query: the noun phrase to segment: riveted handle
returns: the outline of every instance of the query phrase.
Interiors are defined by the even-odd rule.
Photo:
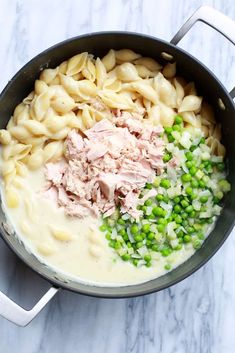
[[[20,326],[25,326],[29,324],[45,306],[52,298],[57,292],[60,289],[53,287],[51,287],[38,302],[31,310],[26,310],[18,305],[4,294],[0,291],[0,315],[4,317],[8,320]]]
[[[178,43],[185,35],[198,20],[205,23],[219,32],[235,45],[235,22],[228,17],[216,10],[208,6],[202,6],[187,20],[171,40],[171,44],[177,45]],[[230,93],[231,97],[235,99],[235,86]]]

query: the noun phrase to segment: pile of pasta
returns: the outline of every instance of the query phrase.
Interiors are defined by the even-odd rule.
[[[13,182],[17,186],[16,175],[24,176],[28,169],[35,170],[47,162],[55,161],[62,157],[64,149],[64,141],[71,129],[78,129],[82,131],[93,126],[96,122],[104,118],[112,119],[114,109],[140,113],[146,119],[154,125],[160,124],[164,127],[173,125],[175,115],[179,113],[183,118],[187,129],[201,128],[208,143],[214,154],[224,156],[225,148],[220,142],[221,136],[220,127],[215,121],[212,108],[201,99],[197,94],[194,83],[187,83],[183,78],[176,76],[176,63],[169,62],[163,67],[152,58],[144,57],[128,49],[118,50],[111,50],[101,60],[86,52],[81,53],[62,63],[54,69],[46,69],[41,72],[39,79],[35,81],[34,90],[15,108],[14,112],[5,129],[0,130],[0,142],[2,146],[2,154],[3,162],[1,170],[6,187]]]

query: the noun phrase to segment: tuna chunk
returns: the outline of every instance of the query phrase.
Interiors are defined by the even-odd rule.
[[[101,212],[105,216],[111,215],[117,206],[121,205],[121,212],[126,212],[136,219],[142,214],[137,209],[137,205],[141,203],[139,198],[140,192],[147,182],[153,182],[156,173],[161,173],[163,166],[163,158],[164,144],[159,135],[162,131],[162,127],[154,127],[150,125],[144,125],[143,118],[138,113],[118,112],[114,118],[116,125],[105,119],[97,123],[90,129],[83,132],[85,137],[81,136],[76,130],[70,132],[66,140],[66,160],[56,163],[47,163],[45,170],[45,175],[50,184],[57,193],[57,201],[59,206],[63,207],[68,215],[79,217],[84,217],[90,214],[97,215]]]

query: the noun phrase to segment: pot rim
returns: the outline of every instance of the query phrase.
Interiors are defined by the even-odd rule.
[[[4,241],[17,256],[32,270],[50,283],[58,287],[69,290],[76,293],[94,297],[107,298],[124,298],[135,297],[160,291],[176,284],[180,282],[191,275],[204,265],[221,247],[231,232],[235,223],[235,219],[234,218],[225,232],[219,243],[211,253],[190,270],[187,271],[169,283],[161,285],[156,288],[153,286],[149,288],[145,288],[148,283],[152,282],[157,279],[149,280],[143,283],[124,286],[106,287],[87,284],[78,282],[81,288],[77,289],[71,287],[70,282],[66,283],[45,274],[40,268],[38,269],[36,265],[30,263],[30,259],[26,259],[20,252],[16,246],[9,240],[9,235],[1,234]],[[55,49],[84,38],[95,37],[106,35],[114,36],[120,35],[124,36],[139,37],[161,43],[171,48],[175,49],[195,62],[195,64],[205,70],[215,81],[218,86],[222,89],[231,105],[235,108],[234,102],[225,87],[209,68],[192,55],[183,49],[166,41],[153,36],[135,32],[123,31],[100,31],[98,32],[92,32],[73,37],[57,43],[36,55],[21,68],[16,73],[10,80],[0,94],[0,98],[4,95],[20,74],[35,61],[46,54],[48,54]],[[189,260],[187,260],[170,272],[172,272],[184,265]],[[126,288],[129,292],[122,293],[118,293],[122,288]],[[101,287],[103,291],[107,289],[107,293],[100,293],[99,290]],[[143,289],[137,289],[139,285],[143,286]],[[34,256],[31,253],[30,256]],[[162,276],[168,276],[166,274]],[[97,294],[95,291],[97,288]],[[17,241],[19,242],[19,237]]]

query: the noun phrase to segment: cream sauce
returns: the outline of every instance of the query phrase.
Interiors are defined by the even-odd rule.
[[[74,217],[66,216],[63,209],[57,206],[56,201],[45,198],[43,191],[45,188],[45,181],[43,173],[43,169],[32,172],[29,172],[26,177],[18,179],[22,187],[17,189],[20,200],[19,208],[6,208],[4,187],[2,186],[3,205],[8,219],[15,230],[18,236],[23,242],[28,250],[36,255],[40,261],[55,269],[60,276],[67,278],[72,278],[90,285],[107,286],[123,286],[141,283],[160,276],[167,272],[164,268],[166,261],[160,254],[156,253],[154,259],[152,267],[148,268],[144,266],[138,268],[129,263],[122,260],[117,256],[113,249],[108,246],[108,243],[103,233],[99,231],[100,220],[89,216],[82,220]],[[194,252],[191,244],[187,244],[186,248],[167,256],[167,263],[171,263],[172,268],[176,267],[190,257]]]

